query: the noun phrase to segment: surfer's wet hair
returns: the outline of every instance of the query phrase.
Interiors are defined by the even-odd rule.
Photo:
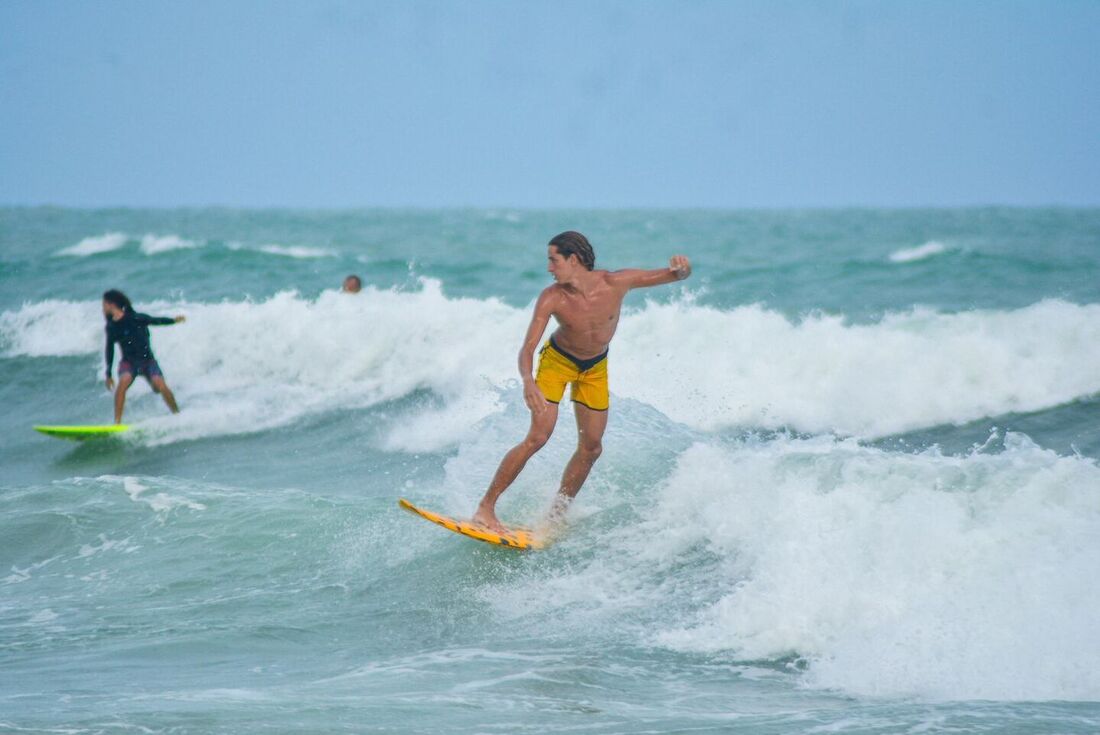
[[[562,258],[567,258],[571,255],[575,255],[580,262],[590,271],[594,268],[595,258],[593,249],[587,238],[581,233],[574,231],[567,231],[555,236],[550,240],[549,245],[555,247]]]
[[[103,293],[103,300],[125,311],[133,309],[131,302],[125,294],[118,290],[114,289],[110,289]]]

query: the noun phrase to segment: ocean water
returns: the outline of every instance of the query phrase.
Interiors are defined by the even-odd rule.
[[[782,211],[485,211],[89,210],[3,208],[0,220],[0,732],[83,733],[666,733],[1100,732],[1100,210],[1025,209]],[[612,406],[604,453],[573,509],[567,533],[548,551],[523,554],[455,537],[398,510],[399,495],[459,516],[471,512],[504,451],[522,436],[528,421],[513,365],[535,296],[546,283],[545,241],[564,228],[588,233],[601,267],[662,267],[673,252],[690,255],[696,272],[688,282],[631,295],[610,354]],[[143,383],[131,390],[127,417],[138,429],[124,438],[77,446],[33,433],[33,423],[109,422],[112,399],[103,386],[101,292],[123,288],[141,311],[188,316],[187,323],[153,329],[153,347],[184,411],[173,417]],[[546,509],[576,438],[573,417],[563,410],[555,436],[500,502],[503,519],[531,523]],[[366,285],[356,297],[335,290],[354,271]]]

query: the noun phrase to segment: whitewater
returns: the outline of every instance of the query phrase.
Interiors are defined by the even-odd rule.
[[[864,210],[807,212],[297,211],[0,209],[0,666],[0,732],[500,732],[526,728],[547,732],[1098,732],[1100,724],[1100,330],[1100,210]],[[658,267],[677,251],[693,257],[692,280],[630,297],[610,352],[611,414],[603,455],[572,511],[567,532],[547,551],[525,555],[456,538],[400,512],[398,496],[459,516],[471,512],[502,455],[528,425],[514,360],[545,273],[545,240],[567,227],[587,232],[601,267]],[[106,422],[111,398],[102,385],[103,322],[98,295],[122,287],[144,313],[188,316],[184,324],[153,328],[153,349],[184,411],[172,417],[144,383],[131,390],[126,438],[76,446],[34,434],[31,424]],[[504,519],[534,523],[547,508],[576,439],[572,415],[562,410],[554,437],[500,502]],[[366,288],[354,297],[337,291],[344,274],[361,274]]]
[[[614,355],[615,395],[645,401],[673,420],[701,430],[751,427],[875,437],[1014,412],[1047,409],[1100,392],[1100,304],[1078,305],[1054,299],[1013,311],[978,310],[949,315],[922,308],[888,314],[871,324],[849,324],[841,315],[811,314],[795,321],[755,303],[727,311],[700,306],[687,298],[667,303],[650,303],[624,313]],[[518,309],[494,299],[450,299],[436,279],[425,279],[414,292],[369,288],[354,300],[332,289],[311,300],[287,291],[263,301],[212,304],[154,301],[142,308],[162,314],[188,313],[187,326],[157,331],[157,344],[174,355],[175,383],[193,399],[188,415],[159,422],[168,432],[216,433],[273,428],[340,405],[369,406],[427,389],[445,402],[455,436],[464,435],[495,406],[495,393],[514,381],[515,334],[523,334],[534,304]],[[99,302],[47,301],[0,313],[0,343],[9,357],[87,356],[88,377],[100,374],[103,342]],[[454,406],[485,406],[462,416]],[[282,407],[272,414],[271,401]]]

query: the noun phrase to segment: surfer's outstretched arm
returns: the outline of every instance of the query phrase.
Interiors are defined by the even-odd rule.
[[[691,273],[691,267],[689,259],[685,256],[677,255],[671,257],[667,268],[650,270],[636,269],[624,269],[609,273],[609,279],[612,283],[628,290],[636,288],[650,287],[674,282],[688,278]]]
[[[156,326],[171,325],[185,321],[186,317],[182,315],[178,315],[174,317],[155,317],[140,313],[135,312],[134,317],[135,321],[146,326]]]

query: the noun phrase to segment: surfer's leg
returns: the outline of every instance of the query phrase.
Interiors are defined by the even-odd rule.
[[[608,415],[607,410],[595,410],[579,402],[574,402],[575,412],[578,431],[578,444],[575,452],[564,470],[558,495],[555,499],[551,515],[556,517],[562,514],[583,485],[596,461],[602,452],[602,439],[607,425]]]
[[[172,392],[164,380],[163,376],[159,375],[155,375],[149,379],[154,389],[154,390],[160,394],[172,413],[178,413],[179,409]]]
[[[133,374],[129,373],[120,373],[118,379],[114,399],[114,414],[115,424],[120,424],[123,416],[126,393],[133,381]]]
[[[537,414],[533,413],[530,428],[525,438],[504,456],[472,520],[500,533],[504,530],[495,514],[495,505],[499,497],[514,481],[530,458],[545,445],[552,434],[557,421],[558,405],[548,401],[545,410]]]

